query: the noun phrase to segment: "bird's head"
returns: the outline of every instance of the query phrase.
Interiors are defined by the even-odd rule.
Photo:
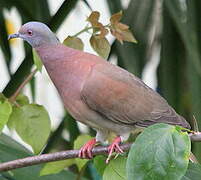
[[[20,28],[20,29],[18,33],[9,35],[8,39],[19,38],[20,38],[28,42],[33,48],[38,47],[45,44],[55,44],[59,43],[59,42],[57,38],[53,32],[48,28],[48,26],[40,22],[29,22],[25,24]]]

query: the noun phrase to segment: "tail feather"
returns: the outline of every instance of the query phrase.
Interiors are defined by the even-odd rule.
[[[161,117],[156,120],[147,120],[141,121],[136,123],[136,125],[141,127],[145,127],[158,123],[166,123],[172,125],[178,125],[188,129],[191,129],[191,127],[189,123],[181,116],[177,114],[176,116]]]

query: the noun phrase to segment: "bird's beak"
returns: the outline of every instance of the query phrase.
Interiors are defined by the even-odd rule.
[[[8,40],[15,38],[19,38],[19,36],[20,38],[19,33],[15,33],[17,34],[12,34],[8,36]]]

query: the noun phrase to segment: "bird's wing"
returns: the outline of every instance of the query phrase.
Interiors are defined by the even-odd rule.
[[[99,113],[103,116],[110,120],[120,124],[147,126],[157,122],[165,122],[165,123],[182,125],[183,122],[184,121],[177,117],[180,117],[168,104],[160,95],[147,86],[139,79],[130,73],[118,67],[108,63],[94,65],[90,74],[85,82],[81,92],[81,97],[84,102],[93,110]]]

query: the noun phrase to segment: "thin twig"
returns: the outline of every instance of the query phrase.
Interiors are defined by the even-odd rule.
[[[20,85],[15,92],[9,99],[10,102],[15,102],[16,99],[19,94],[26,84],[30,81],[37,71],[37,69],[34,70],[34,71],[29,74],[26,78]]]
[[[72,36],[75,37],[76,37],[81,34],[85,32],[88,32],[88,30],[95,28],[92,26],[89,27],[86,27],[77,33]],[[103,26],[106,28],[110,27],[110,24],[108,24]]]
[[[49,162],[63,160],[68,159],[77,158],[79,153],[79,150],[66,150],[68,151],[64,151],[53,153],[45,154],[33,156],[15,160],[3,163],[0,164],[0,172],[11,170],[13,169],[25,167],[39,164]],[[93,156],[103,154],[107,154],[108,152],[108,147],[106,146],[97,146],[99,147],[95,147],[92,151]],[[121,147],[123,151],[128,151],[131,145],[131,143],[127,143],[120,146]]]

